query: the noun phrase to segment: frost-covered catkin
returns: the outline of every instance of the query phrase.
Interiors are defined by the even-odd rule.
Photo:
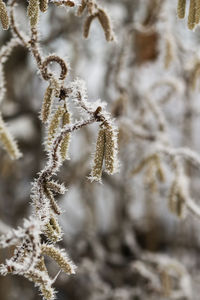
[[[195,23],[198,24],[199,24],[200,20],[200,0],[196,0],[196,6],[195,19]]]
[[[47,182],[46,184],[47,188],[54,192],[54,193],[63,194],[67,191],[66,186],[65,188],[64,184],[61,184],[52,180],[52,181]]]
[[[48,2],[50,1],[46,0],[40,0],[40,4],[39,2],[40,6],[40,11],[42,12],[46,12],[48,8]]]
[[[0,18],[2,25],[3,29],[6,30],[9,28],[9,19],[6,6],[4,2],[2,1],[4,0],[0,0]]]
[[[54,137],[55,137],[55,135],[59,127],[61,119],[62,118],[64,113],[65,113],[64,107],[63,106],[59,106],[53,115],[50,121],[49,127],[48,130],[48,138],[47,145],[50,146]]]
[[[114,128],[111,126],[109,124],[105,130],[105,169],[107,173],[111,175],[116,173],[118,171],[118,167],[119,167],[117,155],[118,153],[118,133],[115,128]]]
[[[31,27],[36,27],[37,24],[39,19],[39,13],[40,5],[39,0],[29,0],[29,4],[27,10],[28,15],[30,19],[30,23]]]
[[[189,14],[188,17],[188,27],[190,30],[194,29],[196,22],[195,18],[196,10],[196,0],[190,0]]]
[[[59,265],[62,270],[68,274],[73,274],[75,273],[75,269],[76,267],[74,265],[64,252],[59,249],[55,248],[54,246],[50,245],[43,244],[42,247],[42,252],[44,255],[48,255],[50,257],[54,260],[55,260],[58,265]]]
[[[54,216],[52,214],[52,216],[49,221],[45,226],[44,232],[46,236],[47,236],[50,241],[54,243],[60,240],[62,235],[62,232],[58,222]]]
[[[17,159],[21,157],[22,155],[19,150],[17,145],[12,136],[9,132],[0,114],[0,142],[9,155],[11,159]]]
[[[185,17],[186,4],[186,0],[178,0],[178,5],[177,9],[178,17],[182,19]]]
[[[52,192],[51,193],[50,189],[46,188],[45,191],[46,196],[48,199],[50,203],[51,207],[51,208],[54,212],[55,214],[60,215],[61,211],[54,198],[54,196]]]
[[[69,159],[68,153],[70,141],[70,137],[71,137],[70,133],[67,133],[64,137],[60,147],[60,153],[63,161],[67,159]],[[68,124],[70,124],[70,113],[68,111],[64,111],[66,112],[63,115],[62,123],[62,127],[63,127]]]
[[[92,168],[91,177],[90,175],[91,180],[101,181],[99,180],[101,180],[103,164],[105,149],[105,128],[104,130],[103,128],[99,130],[96,146],[95,156],[94,159],[94,163]]]
[[[51,286],[51,282],[52,282],[48,275],[47,276],[46,272],[34,270],[33,270],[24,275],[31,281],[34,282],[36,286],[38,286],[41,293],[45,300],[51,300],[55,299],[55,292],[53,288]]]
[[[50,86],[52,85],[49,85],[46,90],[43,101],[41,112],[41,119],[43,123],[46,123],[49,119],[49,115],[50,117],[51,110],[54,94],[54,89]]]

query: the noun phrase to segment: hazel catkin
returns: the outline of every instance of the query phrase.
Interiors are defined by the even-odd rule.
[[[6,6],[4,2],[2,1],[4,0],[0,0],[0,18],[3,29],[6,30],[9,28],[9,18]]]

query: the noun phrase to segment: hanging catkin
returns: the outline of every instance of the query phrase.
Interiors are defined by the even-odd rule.
[[[190,0],[189,14],[188,17],[188,27],[190,30],[194,29],[196,22],[195,18],[196,10],[196,0]]]
[[[179,18],[183,19],[185,16],[186,4],[186,0],[179,0],[178,2],[177,13]]]
[[[27,11],[28,15],[30,19],[30,23],[31,27],[36,27],[36,26],[38,22],[39,17],[39,13],[40,5],[39,0],[29,0],[29,3]]]
[[[97,17],[97,12],[96,14],[88,16],[84,24],[84,29],[83,34],[85,38],[88,38],[91,25],[93,20]]]
[[[9,155],[11,159],[17,159],[21,157],[21,154],[19,150],[17,145],[12,136],[9,132],[0,114],[0,141],[3,146]]]
[[[99,130],[98,136],[96,144],[96,149],[94,159],[94,161],[91,174],[91,179],[94,180],[99,181],[101,180],[103,163],[104,156],[105,150],[105,128],[104,130],[103,128]]]
[[[103,9],[99,9],[98,11],[98,15],[97,16],[102,27],[104,31],[106,40],[109,41],[113,41],[114,37],[114,35],[112,29],[110,20],[107,14]]]
[[[40,4],[39,2],[40,6],[40,11],[42,12],[46,12],[48,8],[48,0],[40,0]]]
[[[4,2],[2,1],[4,0],[0,0],[0,18],[2,25],[3,29],[6,30],[9,28],[9,19],[6,6]]]
[[[50,146],[52,142],[53,138],[54,138],[59,126],[61,119],[62,118],[64,113],[65,113],[64,107],[60,106],[59,106],[53,115],[50,121],[49,127],[48,130],[48,138],[47,145]]]
[[[50,117],[51,110],[54,94],[54,90],[51,86],[51,83],[47,88],[44,96],[41,112],[41,119],[43,123],[46,123],[49,119],[49,115]]]
[[[70,133],[67,133],[64,137],[62,143],[61,142],[60,153],[63,161],[67,159],[69,159],[68,154],[69,145],[70,141],[70,137],[71,137]],[[70,113],[68,111],[64,111],[66,112],[63,114],[62,124],[63,123],[62,125],[63,127],[68,124],[70,124]]]
[[[196,0],[196,6],[195,19],[195,23],[198,24],[199,24],[200,20],[200,0]]]
[[[114,129],[110,126],[107,126],[106,130],[105,128],[105,169],[107,173],[111,175],[117,172],[118,167],[117,154],[117,147],[118,149],[117,140],[117,134]]]
[[[52,245],[43,244],[42,247],[42,252],[44,255],[48,255],[50,257],[59,265],[62,270],[68,274],[74,274],[75,268],[72,262],[71,261],[64,252],[59,249],[56,248]]]

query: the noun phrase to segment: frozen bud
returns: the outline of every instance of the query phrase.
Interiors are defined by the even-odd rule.
[[[76,268],[72,262],[68,257],[65,252],[51,245],[43,244],[42,247],[42,252],[43,254],[48,256],[52,258],[52,259],[56,261],[56,262],[60,267],[63,271],[70,275],[71,274],[75,274],[75,268]]]
[[[7,30],[9,27],[9,19],[6,6],[4,2],[2,1],[4,0],[0,0],[0,18],[2,25],[3,29]]]
[[[186,2],[186,0],[178,0],[178,5],[177,9],[178,17],[182,19],[185,17]]]
[[[41,119],[43,123],[46,123],[49,119],[49,115],[50,117],[51,110],[54,94],[54,90],[51,86],[51,83],[47,88],[44,96],[41,112]]]
[[[104,157],[105,149],[105,129],[103,128],[102,127],[99,131],[97,140],[96,145],[96,149],[94,157],[94,161],[90,177],[91,180],[100,181],[101,181],[102,171]]]

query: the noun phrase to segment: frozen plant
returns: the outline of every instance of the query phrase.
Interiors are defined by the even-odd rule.
[[[30,37],[20,31],[15,19],[15,8],[18,0],[9,0],[6,8],[5,2],[0,1],[0,17],[3,29],[7,29],[10,25],[12,35],[11,39],[0,51],[1,97],[3,99],[6,93],[4,76],[3,72],[4,64],[15,46],[20,45],[30,51],[34,58],[42,79],[48,83],[44,96],[40,117],[47,130],[47,135],[45,141],[45,148],[48,158],[45,166],[34,181],[32,185],[31,198],[34,211],[31,217],[25,220],[23,226],[11,231],[0,237],[0,248],[15,246],[14,254],[1,265],[0,272],[4,276],[10,273],[14,275],[21,275],[35,283],[44,299],[51,300],[55,299],[55,292],[52,285],[56,278],[50,278],[44,260],[45,255],[49,256],[59,265],[61,269],[69,275],[74,274],[76,267],[68,257],[66,251],[55,246],[56,242],[62,240],[63,233],[58,221],[61,210],[54,196],[67,192],[64,184],[58,182],[53,179],[58,172],[64,161],[69,158],[68,152],[70,143],[70,139],[73,132],[94,123],[99,124],[100,131],[103,130],[103,139],[98,139],[91,179],[101,181],[102,165],[98,160],[99,154],[99,148],[103,148],[103,157],[105,157],[105,170],[109,175],[118,172],[117,146],[117,130],[109,113],[105,109],[105,104],[98,101],[89,103],[85,83],[79,79],[66,83],[66,77],[68,73],[68,66],[64,59],[54,53],[44,57],[38,36],[38,26],[40,11],[45,12],[48,8],[49,0],[29,0],[27,11],[30,23]],[[87,7],[89,18],[98,17],[105,34],[107,40],[111,41],[113,37],[110,20],[107,14],[93,1],[84,1],[79,5],[74,1],[50,1],[50,3],[60,6],[77,7],[78,15]],[[0,115],[0,139],[1,143],[12,159],[18,159],[21,155],[15,142],[8,131]],[[73,122],[69,108],[69,102],[74,103],[75,108],[79,109],[81,116],[80,120]],[[61,67],[59,76],[49,70],[49,66],[53,63]],[[54,104],[55,98],[59,99],[58,103]],[[89,33],[88,18],[86,21]]]

